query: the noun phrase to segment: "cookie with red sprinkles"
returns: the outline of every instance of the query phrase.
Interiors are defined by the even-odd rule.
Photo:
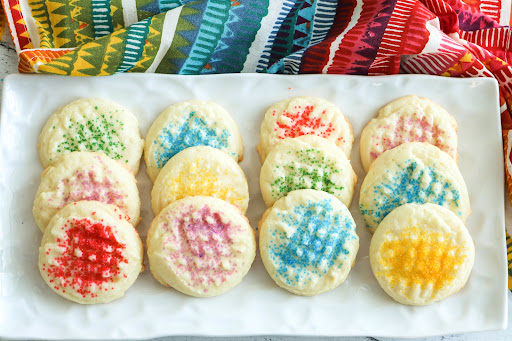
[[[116,206],[104,204],[94,201],[82,201],[68,204],[51,219],[45,231],[39,251],[39,269],[44,280],[52,290],[66,299],[82,304],[106,303],[122,297],[127,289],[131,287],[143,269],[143,245],[135,228],[126,220],[127,216],[120,211]]]
[[[257,147],[262,163],[263,163],[271,149],[280,141],[286,138],[293,138],[305,135],[316,135],[324,138],[334,143],[341,148],[349,160],[354,138],[351,125],[346,118],[334,104],[324,99],[315,97],[297,97],[284,100],[274,104],[266,111],[264,119],[261,126],[260,141]]]

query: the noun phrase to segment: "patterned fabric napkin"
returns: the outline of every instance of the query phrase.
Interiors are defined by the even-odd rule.
[[[285,73],[327,73],[369,75],[408,73],[438,75],[454,77],[495,77],[500,84],[504,152],[509,195],[512,188],[512,64],[508,63],[511,56],[510,0],[339,0],[37,0],[2,0],[10,32],[20,58],[18,71],[78,76],[108,75],[121,72],[144,72],[193,74],[244,72]],[[507,238],[510,275],[512,264],[512,240]],[[5,18],[0,17],[0,27],[4,27]],[[512,290],[512,276],[508,283]]]

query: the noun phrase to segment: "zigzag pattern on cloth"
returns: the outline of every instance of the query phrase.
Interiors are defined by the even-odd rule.
[[[297,19],[297,26],[308,25],[312,28],[311,29],[308,35],[309,39],[302,41],[304,47],[274,63],[268,70],[269,73],[274,73],[297,74],[301,72],[301,67],[304,53],[306,52],[309,47],[319,43],[325,39],[334,20],[337,1],[329,0],[319,0],[314,2],[312,6],[306,9],[311,11],[312,16],[310,22],[303,18],[304,19]]]
[[[203,16],[203,12],[206,6],[206,2],[198,2],[184,6],[181,11],[180,15],[171,45],[155,71],[157,73],[179,73],[188,57],[193,43],[196,39],[198,32],[197,28],[201,23]]]
[[[282,5],[281,10],[274,25],[273,26],[263,52],[260,56],[258,63],[256,67],[256,72],[264,72],[269,65],[272,49],[273,43],[276,38],[280,28],[282,24],[287,17],[289,12],[294,8],[295,3],[291,0],[284,0]]]
[[[211,55],[209,62],[200,72],[204,74],[211,73],[240,72],[243,68],[244,64],[249,53],[249,49],[254,40],[257,33],[261,26],[261,21],[268,11],[268,0],[263,1],[231,2],[229,17],[224,26],[224,31]]]

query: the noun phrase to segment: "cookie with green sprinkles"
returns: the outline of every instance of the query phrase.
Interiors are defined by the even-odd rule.
[[[100,152],[130,167],[135,175],[138,171],[144,143],[140,135],[137,118],[131,112],[114,102],[99,98],[85,98],[76,100],[62,107],[51,115],[43,128],[39,137],[38,146],[40,158],[43,168],[54,165],[62,155],[77,151]]]
[[[279,199],[292,191],[302,189],[312,189],[325,191],[335,196],[348,207],[351,203],[357,179],[356,175],[344,152],[333,143],[323,138],[313,135],[306,135],[295,138],[287,138],[278,143],[267,156],[260,173],[260,185],[263,198],[269,208]]]

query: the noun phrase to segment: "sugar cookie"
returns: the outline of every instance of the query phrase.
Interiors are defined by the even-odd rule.
[[[84,152],[72,152],[61,157],[54,165],[49,167],[43,172],[40,184],[33,205],[33,215],[40,229],[44,231],[49,221],[57,211],[69,203],[84,200],[91,200],[118,206],[129,218],[130,223],[138,225],[141,203],[135,177],[128,167],[100,153]]]
[[[279,142],[268,155],[261,169],[260,178],[260,186],[263,198],[267,206],[271,206],[280,198],[295,190],[302,189],[313,189],[325,191],[334,195],[348,207],[351,203],[357,179],[349,161],[343,151],[334,144],[326,139],[313,135],[306,135],[295,138],[288,138]]]
[[[236,161],[223,151],[207,146],[198,146],[185,149],[170,159],[158,175],[151,193],[153,211],[155,215],[173,201],[189,196],[213,196],[224,200],[238,207],[244,214],[247,208],[249,199],[248,185],[244,173]]]
[[[263,163],[273,147],[282,139],[298,137],[304,135],[316,135],[327,139],[340,147],[349,159],[354,138],[351,126],[346,118],[334,104],[323,99],[314,97],[297,97],[284,100],[274,104],[266,111],[264,119],[261,126],[260,141],[257,147],[262,163]]]
[[[464,224],[471,211],[469,198],[466,185],[454,159],[447,154],[431,144],[418,142],[412,142],[403,144],[385,152],[374,162],[363,182],[361,188],[359,205],[362,215],[372,234],[383,219],[394,209],[406,203],[434,203],[445,207],[453,211]]]
[[[259,242],[261,255],[265,268],[274,281],[283,288],[295,294],[309,296],[319,294],[333,289],[342,283],[347,277],[354,262],[359,246],[359,239],[356,233],[354,221],[348,209],[334,196],[322,191],[306,189],[291,192],[285,197],[278,200],[273,207],[268,209],[261,222]]]
[[[146,137],[144,156],[149,177],[154,182],[159,172],[170,159],[179,152],[189,147],[204,145],[210,146],[224,151],[238,161],[243,160],[243,149],[242,140],[236,124],[226,110],[216,103],[204,101],[194,100],[179,103],[172,105],[159,115],[152,125]]]
[[[104,153],[111,158],[129,166],[136,175],[138,171],[144,142],[140,136],[137,119],[132,113],[114,102],[98,98],[87,98],[73,101],[52,114],[41,131],[38,145],[40,158],[43,168],[53,165],[63,155],[76,151],[88,151]]]
[[[155,278],[164,285],[172,287],[186,294],[198,297],[208,297],[220,295],[236,286],[248,272],[254,260],[256,248],[255,235],[247,219],[237,207],[217,198],[200,196],[184,198],[173,202],[161,211],[159,215],[154,219],[149,231],[147,241],[149,261],[151,270]]]
[[[407,142],[426,142],[436,146],[457,160],[457,124],[453,116],[440,106],[425,98],[420,98],[416,96],[405,96],[391,102],[378,111],[378,117],[371,120],[363,130],[361,137],[360,150],[362,164],[366,172],[375,159],[385,151]]]
[[[125,220],[126,218],[117,207],[100,203],[95,201],[81,201],[76,203],[70,203],[56,214],[49,223],[43,237],[39,251],[39,269],[44,280],[52,290],[66,299],[83,304],[106,303],[122,297],[127,289],[134,283],[143,268],[143,246],[135,228]]]
[[[473,266],[475,253],[473,241],[465,226],[452,211],[441,206],[427,203],[428,204],[406,204],[397,208],[387,215],[378,227],[371,241],[370,250],[370,260],[372,269],[380,285],[388,295],[402,304],[415,305],[426,305],[443,299],[459,291],[467,281]]]

